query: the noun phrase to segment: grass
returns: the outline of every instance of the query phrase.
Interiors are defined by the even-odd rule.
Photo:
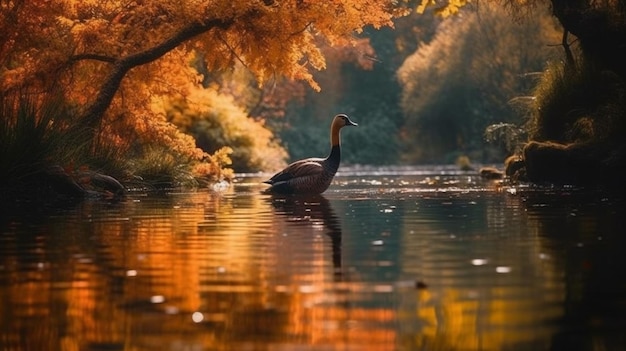
[[[85,134],[70,126],[70,111],[63,103],[57,100],[38,102],[34,99],[25,97],[9,98],[0,99],[0,179],[3,185],[8,186],[23,182],[27,182],[52,165],[61,165],[84,158],[88,144]]]
[[[0,196],[5,201],[21,197],[43,197],[49,195],[56,190],[54,177],[71,178],[77,182],[84,181],[86,171],[95,172],[111,176],[135,189],[159,189],[179,187],[186,188],[193,188],[203,184],[192,171],[194,164],[189,160],[162,146],[148,145],[129,145],[125,148],[112,146],[104,138],[94,141],[92,132],[78,127],[78,115],[61,99],[48,99],[44,101],[26,96],[12,98],[0,97]],[[127,152],[129,149],[142,150],[134,153]],[[87,180],[87,187],[94,185]]]
[[[179,187],[190,188],[198,187],[199,183],[192,173],[188,163],[182,163],[173,155],[166,150],[158,147],[147,147],[141,156],[133,159],[128,162],[129,167],[132,171],[136,183],[141,184],[145,187],[158,189]]]

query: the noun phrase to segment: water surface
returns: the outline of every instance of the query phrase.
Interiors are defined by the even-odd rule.
[[[626,249],[624,200],[615,194],[564,187],[547,188],[512,187],[446,168],[345,169],[323,196],[280,197],[261,194],[263,177],[242,174],[230,188],[161,195],[137,193],[118,203],[90,199],[79,204],[39,207],[21,203],[0,215],[0,350],[626,350]]]

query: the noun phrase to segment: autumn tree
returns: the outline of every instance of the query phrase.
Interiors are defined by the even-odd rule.
[[[380,1],[361,0],[324,2],[301,0],[273,1],[224,0],[212,1],[85,1],[63,0],[53,1],[16,0],[0,2],[0,94],[22,93],[37,94],[53,91],[62,93],[79,112],[75,123],[91,130],[98,139],[128,148],[139,139],[173,145],[189,157],[199,159],[203,157],[190,138],[179,131],[152,104],[161,97],[176,95],[184,98],[202,78],[189,64],[200,52],[209,71],[226,71],[237,63],[253,73],[258,85],[280,76],[307,82],[314,89],[320,89],[310,71],[324,69],[326,65],[320,45],[349,45],[357,42],[353,35],[367,26],[378,28],[392,25],[392,17],[403,13],[394,0]]]
[[[613,71],[624,77],[626,73],[626,69],[623,63],[626,58],[626,53],[623,49],[626,44],[626,3],[621,0],[608,0],[604,1],[584,0],[490,0],[482,2],[499,4],[508,11],[515,19],[523,19],[531,17],[535,8],[549,8],[553,16],[557,18],[563,29],[562,45],[568,60],[573,60],[573,54],[570,49],[573,42],[579,47],[584,58],[604,69]],[[443,1],[421,0],[417,10],[422,11],[428,8],[435,8],[436,12],[444,17],[458,13],[460,9],[468,4],[468,0],[447,0]],[[574,38],[569,37],[570,33]]]

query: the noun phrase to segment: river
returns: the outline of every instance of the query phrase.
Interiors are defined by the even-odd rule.
[[[88,200],[73,204],[38,206],[20,203],[0,214],[0,350],[590,350],[626,350],[626,216],[624,198],[616,194],[568,187],[511,186],[448,167],[398,168],[344,168],[323,196],[273,196],[263,194],[260,175],[239,175],[231,186],[200,191],[159,194],[133,192],[121,201]]]

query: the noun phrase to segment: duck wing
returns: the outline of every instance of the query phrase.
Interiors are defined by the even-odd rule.
[[[320,174],[324,171],[324,169],[321,163],[324,159],[312,158],[308,159],[297,161],[289,165],[284,169],[273,176],[268,180],[264,183],[273,184],[283,181],[287,181],[291,179],[307,176],[310,176]]]

